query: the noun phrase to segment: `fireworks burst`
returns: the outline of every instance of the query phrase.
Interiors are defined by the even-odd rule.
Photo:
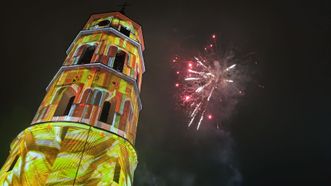
[[[184,107],[188,118],[188,125],[189,127],[196,124],[197,131],[205,120],[214,120],[217,124],[217,128],[219,128],[219,123],[231,113],[238,100],[238,98],[244,94],[243,86],[245,75],[243,72],[242,65],[235,57],[232,52],[226,52],[222,55],[220,55],[216,47],[216,35],[211,35],[211,43],[204,50],[203,55],[197,55],[188,60],[181,58],[183,57],[176,56],[172,61],[176,70],[176,75],[178,76],[178,80],[175,84],[175,88],[178,89],[179,94],[178,95],[180,105]]]

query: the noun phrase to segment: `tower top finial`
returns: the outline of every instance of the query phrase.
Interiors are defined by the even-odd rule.
[[[121,8],[119,12],[123,14],[125,14],[125,10],[127,6],[131,6],[126,2],[128,1],[126,1],[122,4],[118,6],[121,6]]]

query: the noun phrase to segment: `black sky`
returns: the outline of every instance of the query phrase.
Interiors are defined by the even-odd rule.
[[[144,54],[146,67],[141,95],[143,104],[137,136],[136,148],[138,152],[139,163],[133,184],[138,186],[151,185],[245,185],[249,186],[298,185],[331,185],[331,95],[331,4],[329,0],[299,1],[264,1],[210,0],[198,1],[182,0],[154,1],[156,0],[128,1],[132,5],[127,8],[127,15],[142,25],[146,47]],[[1,87],[0,148],[0,165],[7,158],[10,141],[21,131],[29,125],[45,93],[45,88],[62,64],[67,48],[81,29],[91,14],[116,10],[123,1],[97,0],[80,1],[76,0],[56,1],[13,1],[2,2],[1,21]],[[211,33],[217,33],[221,41],[249,51],[254,51],[260,64],[256,67],[259,75],[255,78],[264,85],[264,90],[253,86],[248,87],[247,94],[241,101],[228,123],[230,127],[225,134],[206,125],[199,133],[191,129],[187,129],[183,114],[174,109],[176,104],[173,95],[174,75],[169,64],[178,47],[196,49],[202,46]]]

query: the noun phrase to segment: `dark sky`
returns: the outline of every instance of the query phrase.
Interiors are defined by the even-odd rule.
[[[127,8],[127,15],[142,25],[145,39],[146,49],[144,53],[146,69],[144,76],[141,96],[143,104],[137,136],[136,148],[138,153],[139,163],[135,176],[134,186],[153,186],[174,185],[179,186],[200,185],[226,185],[263,186],[312,185],[320,186],[331,185],[331,81],[331,4],[329,0],[297,1],[282,0],[270,1],[205,0],[201,1],[179,0],[157,1],[156,0],[128,1],[132,5]],[[122,1],[98,0],[79,1],[75,0],[57,1],[17,1],[13,0],[2,4],[1,19],[1,73],[2,84],[1,88],[0,147],[0,165],[7,158],[10,141],[21,131],[29,125],[45,93],[45,88],[62,64],[65,57],[65,51],[91,14],[116,10]],[[223,43],[229,43],[246,51],[253,51],[259,60],[259,65],[255,68],[259,75],[255,78],[264,85],[264,89],[248,85],[247,94],[240,102],[228,123],[229,128],[224,133],[206,125],[198,132],[187,127],[182,113],[175,109],[176,101],[173,95],[174,75],[168,63],[177,52],[176,47],[199,49],[211,33],[217,33]]]

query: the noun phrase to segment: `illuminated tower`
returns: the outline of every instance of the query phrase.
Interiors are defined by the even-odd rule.
[[[67,50],[67,56],[63,65],[47,87],[47,92],[32,122],[31,126],[19,134],[17,138],[11,143],[10,154],[0,172],[0,185],[104,185],[132,185],[134,171],[137,165],[137,156],[134,146],[139,113],[142,107],[139,95],[143,73],[145,69],[142,52],[144,48],[144,44],[141,26],[131,20],[120,12],[109,13],[92,15],[84,27],[79,33]]]

